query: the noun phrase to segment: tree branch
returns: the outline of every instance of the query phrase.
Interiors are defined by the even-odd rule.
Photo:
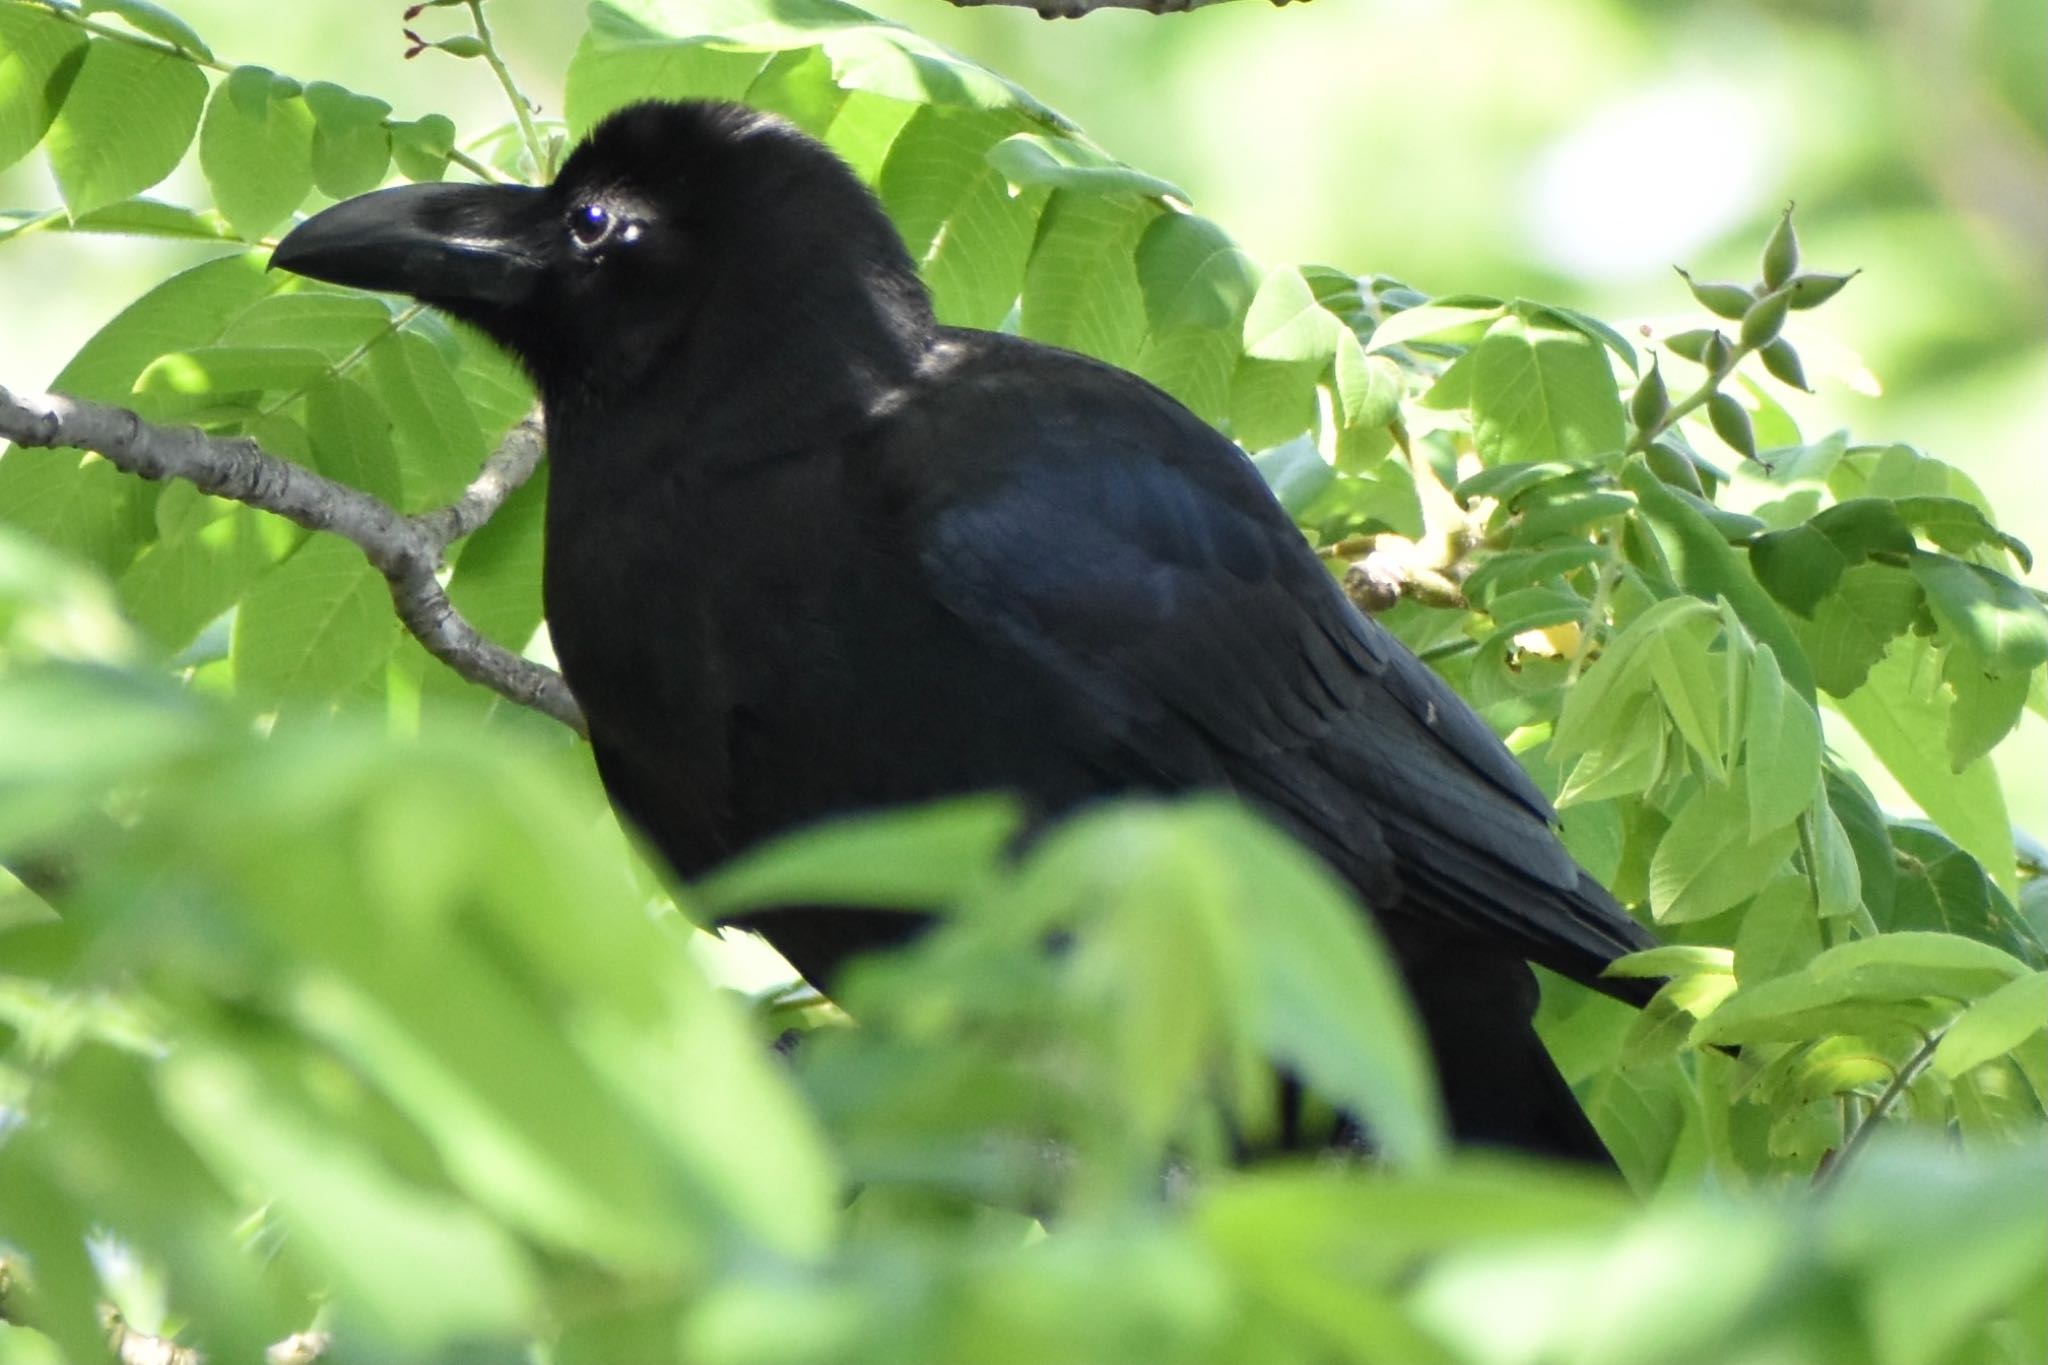
[[[251,439],[214,437],[190,427],[161,427],[145,422],[132,410],[56,394],[17,396],[0,387],[0,435],[26,447],[73,447],[97,454],[119,468],[148,479],[182,478],[205,492],[274,513],[309,529],[334,533],[356,544],[388,582],[398,617],[426,649],[463,677],[586,733],[581,711],[558,674],[483,637],[454,607],[436,577],[447,545],[479,528],[536,468],[543,450],[540,420],[532,415],[515,426],[456,503],[408,517],[379,499],[268,453]]]

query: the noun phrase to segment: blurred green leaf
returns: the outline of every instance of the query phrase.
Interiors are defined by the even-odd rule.
[[[1020,830],[1021,815],[1012,802],[1001,798],[978,798],[818,824],[766,844],[731,863],[694,887],[693,898],[714,918],[746,910],[825,903],[908,909],[939,909],[960,899],[989,877]]]

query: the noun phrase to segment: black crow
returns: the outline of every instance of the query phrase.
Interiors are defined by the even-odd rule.
[[[997,788],[1016,793],[1042,818],[1118,792],[1234,791],[1319,853],[1375,911],[1422,1013],[1458,1137],[1601,1161],[1608,1157],[1532,1030],[1533,961],[1639,1004],[1646,983],[1600,979],[1609,962],[1654,941],[1563,850],[1545,798],[1473,712],[1383,628],[1353,608],[1240,450],[1161,390],[1119,369],[1026,339],[938,325],[913,262],[871,191],[826,147],[780,119],[724,103],[645,103],[611,116],[575,151],[550,187],[421,185],[382,190],[330,208],[291,232],[272,263],[326,281],[407,294],[478,326],[525,362],[542,395],[550,450],[544,585],[548,627],[611,798],[687,879],[792,826],[835,814]],[[827,987],[846,956],[899,938],[906,916],[819,907],[753,923],[808,979]]]

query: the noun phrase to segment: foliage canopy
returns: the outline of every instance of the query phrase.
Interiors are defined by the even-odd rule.
[[[533,402],[522,375],[477,338],[418,308],[265,273],[266,245],[302,208],[401,176],[538,178],[603,113],[639,98],[719,96],[779,111],[832,145],[878,189],[950,323],[1009,328],[1134,369],[1234,436],[1347,583],[1479,707],[1558,800],[1573,854],[1654,922],[1669,945],[1632,963],[1671,982],[1641,1016],[1564,983],[1547,982],[1546,1034],[1635,1189],[1445,1148],[1415,1027],[1370,927],[1313,861],[1221,800],[1106,808],[1007,865],[1011,812],[999,800],[879,816],[800,835],[673,897],[693,917],[817,896],[946,909],[941,930],[862,969],[838,1010],[784,991],[739,994],[632,859],[567,732],[455,678],[398,626],[382,579],[347,542],[74,452],[16,448],[0,460],[0,849],[22,876],[0,900],[0,1238],[14,1251],[0,1361],[103,1354],[97,1305],[240,1360],[320,1319],[335,1358],[619,1360],[2035,1360],[2048,1353],[2041,1151],[2048,1072],[2048,894],[2038,845],[2015,832],[1987,754],[2044,695],[2048,624],[2027,557],[1966,473],[1910,446],[1802,433],[1773,394],[1807,378],[1782,325],[1849,281],[1804,263],[1788,210],[1749,282],[1692,282],[1703,325],[1635,341],[1591,316],[1530,300],[1440,295],[1322,265],[1262,266],[1162,180],[1114,160],[1012,82],[837,0],[600,0],[562,81],[562,124],[535,121],[499,60],[480,10],[430,58],[488,61],[516,103],[501,129],[395,119],[375,96],[220,61],[183,20],[145,0],[0,0],[0,165],[41,149],[64,203],[0,217],[0,232],[137,233],[218,242],[221,253],[137,298],[63,369],[57,389],[237,436],[414,513],[449,503]],[[449,552],[448,596],[491,639],[541,653],[539,479]],[[1233,1142],[1270,1127],[1274,1061],[1367,1120],[1383,1152],[1374,1164],[1230,1170]],[[1927,817],[1890,814],[1822,741],[1820,707],[1843,715]],[[145,198],[195,146],[211,205]],[[787,1027],[808,1032],[789,1068],[763,1045]]]

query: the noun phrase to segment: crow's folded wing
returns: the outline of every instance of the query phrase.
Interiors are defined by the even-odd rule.
[[[1387,631],[1352,607],[1236,448],[1148,385],[1090,366],[1087,382],[1050,387],[1060,411],[993,401],[970,403],[974,473],[933,500],[923,520],[921,555],[929,589],[970,628],[1031,660],[1098,722],[1087,734],[1047,736],[1044,742],[1093,746],[1081,759],[1134,786],[1226,783],[1268,810],[1318,850],[1391,922],[1461,931],[1587,981],[1614,957],[1654,942],[1569,856],[1551,831],[1549,803],[1477,715]],[[916,439],[930,450],[954,423],[933,412]]]

